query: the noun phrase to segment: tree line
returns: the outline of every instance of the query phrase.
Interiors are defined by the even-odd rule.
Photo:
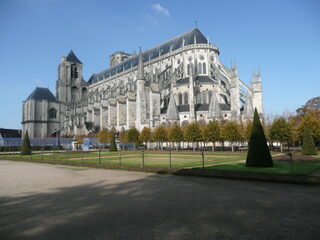
[[[134,127],[128,130],[123,129],[118,133],[114,128],[110,130],[104,129],[98,133],[97,137],[100,143],[110,143],[113,132],[118,136],[118,140],[122,143],[127,143],[131,142],[140,145],[144,144],[149,148],[152,142],[156,142],[158,147],[162,150],[165,143],[169,143],[171,148],[180,149],[183,142],[194,149],[207,146],[207,143],[210,143],[214,152],[217,143],[220,143],[223,147],[225,142],[229,142],[233,152],[235,147],[240,145],[244,145],[249,141],[252,127],[252,121],[244,122],[226,121],[227,122],[211,121],[206,124],[199,124],[195,122],[182,126],[175,124],[169,127],[160,125],[153,130],[147,127],[139,131]],[[320,112],[310,110],[303,115],[297,115],[288,117],[282,116],[276,117],[273,121],[268,124],[263,121],[262,125],[271,149],[273,148],[274,143],[278,143],[282,152],[285,147],[294,146],[301,146],[303,137],[304,129],[308,127],[316,143],[319,144],[320,136]]]

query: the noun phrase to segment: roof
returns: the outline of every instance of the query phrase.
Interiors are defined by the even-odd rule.
[[[200,75],[196,77],[196,81],[199,83],[217,83],[217,81],[215,81],[212,77],[206,76],[200,76]],[[179,79],[177,82],[178,85],[189,84],[189,77],[184,77],[186,78]]]
[[[66,60],[69,62],[72,62],[82,64],[82,63],[77,57],[74,53],[73,50],[70,50],[70,51],[67,57],[66,56]]]
[[[208,41],[204,35],[200,32],[198,28],[194,28],[189,31],[175,37],[143,52],[142,54],[143,58],[143,62],[147,62],[156,58],[183,47],[189,45],[194,44],[194,42],[199,43],[207,43]],[[131,57],[124,61],[120,63],[97,74],[93,74],[90,78],[88,82],[90,84],[97,82],[115,75],[121,72],[137,66],[138,64],[138,55]]]
[[[3,138],[21,138],[21,130],[15,129],[8,129],[0,128],[0,136]]]
[[[47,100],[51,102],[58,102],[58,100],[56,98],[48,88],[44,88],[36,87],[26,100],[32,99],[39,100]]]

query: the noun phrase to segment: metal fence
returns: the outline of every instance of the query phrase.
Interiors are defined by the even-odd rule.
[[[212,158],[212,154],[204,152],[188,152],[186,156],[186,152],[172,151],[126,151],[108,152],[110,151],[99,149],[94,150],[86,151],[54,150],[50,151],[35,151],[30,155],[23,155],[19,152],[2,152],[0,155],[0,159],[5,160],[15,160],[50,163],[87,166],[118,166],[125,167],[144,168],[148,167],[159,168],[173,168],[196,167],[203,167],[208,164],[218,161]]]

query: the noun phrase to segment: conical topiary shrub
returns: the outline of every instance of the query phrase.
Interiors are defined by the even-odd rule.
[[[117,151],[117,148],[115,138],[115,133],[112,133],[112,138],[111,139],[109,151],[112,152]]]
[[[312,133],[310,128],[308,127],[307,126],[304,130],[303,134],[302,151],[301,153],[307,155],[316,155],[317,153],[313,137],[312,138]]]
[[[251,134],[249,142],[249,147],[247,156],[246,161],[246,166],[255,167],[272,167],[273,163],[271,155],[269,150],[264,132],[259,117],[257,110],[258,109],[255,109],[252,128]]]
[[[30,141],[28,135],[28,133],[27,130],[24,136],[21,148],[21,154],[24,155],[30,155],[31,153]]]

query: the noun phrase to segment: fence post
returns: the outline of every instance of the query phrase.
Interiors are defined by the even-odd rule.
[[[171,155],[171,150],[169,150],[169,160],[170,166],[169,164],[170,168],[172,168]]]
[[[121,152],[119,152],[119,161],[120,167],[122,165],[121,160]]]
[[[82,149],[82,163],[83,165],[84,152]]]
[[[5,156],[4,157],[6,161],[6,146],[5,148],[5,152],[4,154]]]
[[[43,161],[43,149],[42,147],[41,156],[41,161]]]
[[[100,160],[101,153],[101,149],[99,147],[99,166],[101,163],[101,158]]]
[[[33,152],[31,147],[30,156],[30,161],[32,161],[32,156]]]
[[[53,149],[53,161],[55,164],[55,149]]]
[[[144,169],[144,151],[142,151],[142,166]]]
[[[204,170],[204,152],[202,150],[201,154],[202,156],[202,170]]]

